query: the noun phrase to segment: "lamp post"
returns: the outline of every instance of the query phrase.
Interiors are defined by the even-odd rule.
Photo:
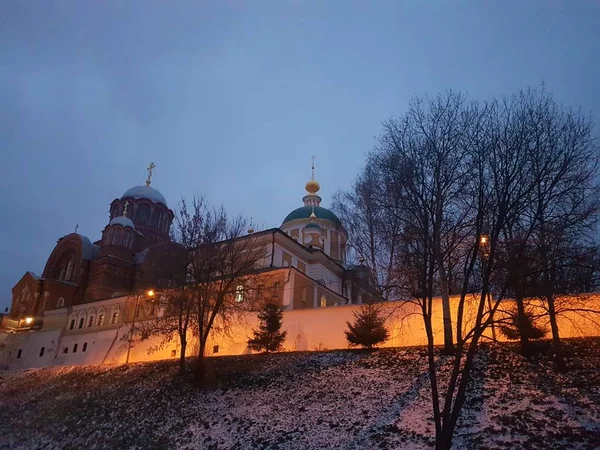
[[[137,293],[135,306],[129,338],[128,343],[128,347],[126,359],[126,364],[129,364],[130,353],[132,345],[133,333],[134,333],[136,317],[138,312],[139,302],[140,298],[140,294],[144,289],[140,289]],[[146,297],[154,297],[155,293],[154,290],[151,289],[146,291]]]

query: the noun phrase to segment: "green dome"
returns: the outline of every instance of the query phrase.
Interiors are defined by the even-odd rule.
[[[319,229],[321,228],[316,222],[312,222],[308,224],[303,228],[315,228]]]
[[[309,219],[311,214],[313,210],[313,206],[304,206],[294,210],[290,213],[286,217],[283,222],[282,225],[290,221],[300,219]],[[314,212],[318,220],[326,220],[334,223],[337,225],[342,226],[342,225],[339,219],[334,213],[327,209],[319,206],[314,206]]]

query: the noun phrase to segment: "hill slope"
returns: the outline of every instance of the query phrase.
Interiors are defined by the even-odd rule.
[[[0,448],[190,448],[364,449],[369,448],[430,448],[433,441],[426,362],[422,348],[380,350],[370,353],[355,351],[314,352],[215,358],[210,360],[212,374],[220,383],[201,391],[175,379],[176,361],[166,361],[115,367],[78,367],[35,369],[0,374]],[[505,344],[480,350],[468,403],[465,407],[455,441],[456,448],[600,448],[600,339],[568,341],[568,348],[572,369],[567,375],[556,375],[552,370],[549,354],[527,360],[513,351],[514,346]]]

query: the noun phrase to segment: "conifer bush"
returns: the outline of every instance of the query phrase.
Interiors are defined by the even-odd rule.
[[[280,351],[287,335],[287,331],[281,331],[283,316],[283,311],[280,306],[273,302],[266,302],[258,315],[260,323],[258,329],[253,331],[253,337],[248,340],[248,345],[252,350],[259,351],[263,351],[267,353]]]
[[[347,340],[351,346],[360,346],[371,349],[375,346],[386,341],[389,337],[388,331],[385,325],[385,319],[382,315],[379,306],[375,304],[365,304],[360,307],[358,311],[354,312],[354,322],[347,322],[348,329],[345,332]]]

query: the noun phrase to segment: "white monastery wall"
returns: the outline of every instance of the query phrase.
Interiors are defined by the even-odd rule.
[[[116,328],[61,335],[61,330],[42,330],[14,333],[0,336],[0,366],[14,369],[52,365],[97,364],[115,364],[124,363],[126,359],[130,326],[127,322]],[[283,329],[287,331],[287,338],[284,345],[284,351],[306,351],[349,348],[343,331],[347,328],[346,322],[353,320],[353,314],[361,305],[344,305],[332,307],[290,311],[284,312]],[[382,305],[384,312],[388,317],[387,322],[391,337],[382,347],[423,346],[427,341],[418,305],[390,302]],[[226,336],[213,335],[207,346],[207,356],[251,354],[247,346],[247,341],[257,324],[256,314],[249,314]],[[558,319],[561,337],[600,336],[600,318],[587,316],[580,311],[564,312]],[[179,357],[179,346],[177,338],[156,352],[149,352],[150,348],[159,343],[159,338],[133,343],[129,362],[147,361]],[[443,344],[443,329],[441,300],[436,297],[432,316],[435,344]],[[586,303],[575,307],[600,310],[600,296],[596,296]],[[478,298],[466,303],[465,317],[473,318]],[[187,355],[193,355],[198,349],[190,335]],[[451,311],[456,312],[458,298],[451,298]],[[559,309],[565,309],[565,301],[560,301],[556,303]],[[505,301],[502,306],[505,310],[510,307],[512,301]],[[496,336],[498,340],[506,340],[497,329]],[[492,338],[493,330],[489,327],[485,335]],[[21,357],[17,360],[16,351],[22,350]],[[41,347],[45,347],[43,356],[39,356]],[[466,320],[465,328],[469,326],[472,320]],[[77,343],[77,352],[72,351]],[[550,327],[541,321],[542,326]],[[85,352],[82,346],[87,343]],[[499,310],[498,316],[504,313]]]

